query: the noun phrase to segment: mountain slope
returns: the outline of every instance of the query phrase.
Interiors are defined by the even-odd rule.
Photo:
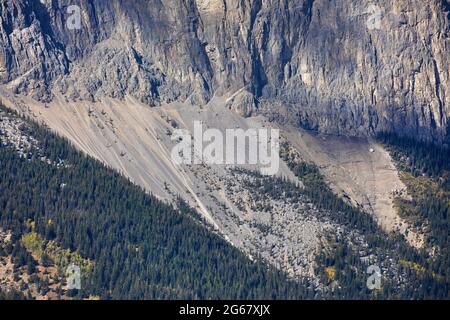
[[[73,16],[66,12],[73,1],[43,1],[9,0],[2,2],[0,9],[0,81],[13,90],[31,94],[36,98],[49,100],[54,92],[62,93],[72,99],[100,99],[105,96],[117,98],[131,95],[150,105],[173,101],[189,101],[195,104],[205,104],[212,96],[235,93],[242,89],[246,105],[240,112],[247,116],[256,108],[280,121],[287,121],[324,132],[357,135],[365,135],[383,131],[395,131],[399,134],[442,141],[448,138],[449,96],[449,25],[447,0],[427,0],[378,1],[376,6],[365,0],[342,1],[310,0],[282,1],[258,0],[236,1],[232,0],[104,1],[79,0],[81,29],[69,30],[65,23]]]
[[[159,201],[100,163],[77,152],[64,140],[50,133],[44,128],[20,120],[19,141],[33,137],[36,143],[30,146],[16,145],[2,134],[0,150],[1,173],[0,184],[0,227],[13,233],[13,242],[30,231],[29,221],[33,221],[34,229],[40,236],[57,242],[64,248],[77,252],[93,261],[93,270],[83,273],[82,286],[79,297],[97,296],[116,299],[199,299],[236,299],[303,298],[315,296],[313,292],[298,282],[288,281],[285,275],[260,262],[252,262],[244,254],[204,227],[193,210],[180,203],[176,209]],[[3,109],[1,115],[3,123],[17,116]],[[68,260],[61,270],[68,266]]]
[[[1,133],[0,160],[2,165],[0,173],[0,228],[12,235],[4,237],[0,231],[0,275],[3,268],[4,254],[12,254],[13,270],[20,269],[31,275],[27,287],[36,286],[44,298],[50,284],[37,275],[55,274],[55,264],[62,276],[69,261],[85,265],[80,292],[60,292],[78,298],[96,297],[118,299],[207,298],[214,299],[237,298],[347,298],[358,299],[381,298],[448,298],[448,278],[446,220],[436,208],[417,207],[418,213],[431,221],[429,242],[438,249],[434,253],[413,249],[398,235],[387,235],[371,216],[337,198],[331,191],[316,167],[286,155],[290,168],[305,184],[304,188],[283,178],[271,178],[242,168],[229,171],[232,181],[227,187],[231,201],[238,209],[244,206],[252,218],[241,223],[261,238],[256,244],[257,237],[248,239],[260,253],[253,262],[207,227],[198,213],[179,202],[176,209],[156,199],[98,162],[74,150],[67,141],[51,134],[47,129],[25,120],[3,108],[0,115]],[[383,290],[371,291],[366,286],[366,268],[372,264],[382,266]],[[5,298],[13,297],[15,290],[5,287],[2,280],[0,291],[6,291]],[[267,265],[267,261],[290,273],[293,279]],[[13,273],[21,285],[11,288],[23,288],[23,274]],[[309,244],[319,234],[319,251]],[[55,248],[63,253],[66,259],[57,258]],[[272,257],[264,250],[266,246],[272,249]],[[276,236],[284,241],[278,243],[273,241]],[[436,203],[433,198],[428,198],[429,203]],[[231,219],[236,213],[227,212]],[[39,264],[36,269],[31,258]],[[236,187],[242,196],[236,196]]]
[[[9,144],[3,158],[10,172],[3,172],[7,197],[3,204],[20,208],[21,226],[13,224],[15,210],[5,210],[6,227],[30,236],[37,230],[46,237],[48,220],[33,221],[44,209],[34,213],[12,199],[19,196],[21,201],[35,207],[50,206],[59,222],[60,247],[79,250],[88,259],[99,260],[108,271],[111,265],[99,246],[89,247],[92,230],[127,267],[139,270],[139,276],[121,275],[113,267],[111,279],[97,272],[91,293],[113,297],[267,297],[273,290],[267,287],[265,265],[251,266],[244,280],[232,272],[216,271],[217,257],[232,256],[234,265],[223,265],[231,270],[247,268],[248,258],[258,258],[308,285],[286,282],[285,276],[273,271],[277,297],[313,297],[312,289],[331,297],[371,297],[364,284],[365,269],[372,262],[388,270],[382,275],[391,280],[376,297],[447,297],[448,291],[446,231],[448,194],[439,184],[446,183],[445,146],[449,139],[449,1],[429,0],[377,1],[271,0],[169,0],[165,1],[105,0],[56,1],[6,0],[0,4],[0,97],[7,106],[69,139],[75,147],[121,173],[129,182],[78,154],[71,159],[81,166],[60,171],[42,167],[40,162],[24,163],[9,154],[14,150],[24,157],[23,150],[44,143],[42,149],[51,154],[48,165],[64,166],[57,152],[66,156],[76,152],[48,132],[36,129],[40,139],[9,136],[18,127],[3,122]],[[233,167],[217,165],[175,165],[170,155],[176,142],[172,137],[175,129],[185,129],[192,133],[195,121],[202,121],[205,128],[227,129],[280,128],[283,156],[277,177],[261,177],[252,171],[259,167]],[[53,197],[62,190],[52,188],[53,179],[69,178],[82,186],[82,193],[61,184],[59,189],[72,190],[71,199]],[[401,155],[394,150],[395,163],[388,152],[400,139],[394,134],[411,137]],[[130,228],[139,235],[117,245],[110,239]],[[17,183],[26,187],[27,178],[32,180],[32,198],[13,188]],[[162,200],[176,205],[181,198],[195,210],[184,208],[181,215]],[[92,226],[85,226],[77,215],[88,216],[93,209],[97,214]],[[438,177],[412,177],[401,171],[406,167],[418,176],[441,169]],[[423,138],[437,145],[416,150],[410,146]],[[119,184],[119,190],[128,190],[131,202],[108,189]],[[380,133],[394,139],[384,146],[373,138]],[[20,260],[31,259],[21,246],[16,246]],[[110,178],[98,181],[93,166]],[[33,174],[45,172],[41,180],[50,186],[40,185]],[[194,257],[185,248],[193,245],[200,250]],[[44,205],[33,197],[37,194],[47,194]],[[422,168],[408,167],[409,161],[420,161]],[[208,265],[208,274],[197,274],[203,264]],[[234,250],[229,243],[242,250],[241,261]],[[208,255],[202,255],[211,246],[220,248]],[[404,290],[411,282],[419,288],[412,291]],[[109,198],[100,205],[91,197]],[[54,201],[61,201],[64,210],[56,210]],[[197,237],[207,235],[206,243],[197,243]],[[80,26],[66,24],[79,18]],[[171,252],[161,252],[167,241]],[[198,230],[191,230],[191,215]],[[159,198],[145,198],[145,191]],[[431,150],[436,161],[424,154]],[[66,224],[77,230],[73,236]],[[214,283],[205,289],[201,283]],[[89,242],[80,238],[87,233]],[[107,236],[98,227],[109,230]]]

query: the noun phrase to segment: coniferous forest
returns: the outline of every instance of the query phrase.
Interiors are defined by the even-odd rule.
[[[254,263],[238,250],[203,226],[189,207],[181,202],[176,209],[152,197],[117,173],[105,167],[100,163],[78,152],[65,140],[52,134],[44,128],[32,123],[31,130],[34,137],[41,142],[41,150],[50,161],[64,160],[65,166],[54,166],[42,161],[37,157],[21,158],[8,146],[0,146],[0,225],[3,229],[12,231],[14,240],[31,231],[28,221],[33,221],[34,230],[48,240],[54,240],[62,246],[78,253],[83,257],[93,261],[92,270],[82,276],[82,291],[75,293],[80,298],[95,296],[105,299],[291,299],[314,297],[306,285],[288,280],[284,274],[260,262]],[[28,263],[26,257],[17,261],[22,264]],[[9,293],[6,297],[15,297],[15,293]]]
[[[319,290],[307,280],[291,280],[283,273],[259,260],[253,261],[203,224],[197,213],[181,200],[175,207],[162,202],[99,162],[79,152],[64,139],[53,134],[46,128],[27,120],[27,134],[31,134],[39,143],[39,152],[32,152],[28,157],[21,156],[9,145],[0,144],[0,229],[12,231],[12,244],[0,249],[0,256],[10,253],[16,266],[25,266],[32,277],[37,268],[35,260],[26,246],[38,242],[53,242],[64,248],[80,261],[88,261],[89,267],[82,270],[82,289],[69,293],[74,298],[98,297],[102,299],[375,299],[448,299],[450,268],[449,252],[448,215],[450,200],[448,151],[385,134],[379,137],[391,154],[401,171],[410,180],[405,180],[412,197],[409,203],[399,202],[400,214],[412,219],[418,228],[425,224],[427,246],[439,248],[434,254],[413,249],[398,235],[386,235],[371,216],[348,204],[332,192],[316,166],[306,162],[292,163],[287,159],[291,169],[306,185],[303,190],[283,179],[263,178],[254,187],[279,196],[306,197],[336,223],[357,231],[364,236],[370,247],[397,253],[394,261],[403,267],[399,272],[408,280],[406,287],[388,279],[381,291],[368,291],[365,285],[366,275],[364,266],[354,249],[345,242],[335,240],[331,250],[324,250],[316,259],[316,272],[323,276],[332,268],[339,286],[330,290]],[[29,299],[17,290],[5,292],[0,291],[0,299]],[[1,112],[13,117],[20,117],[2,106]],[[52,260],[45,252],[41,260]]]

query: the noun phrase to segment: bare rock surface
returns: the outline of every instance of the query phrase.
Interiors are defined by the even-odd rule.
[[[270,128],[274,125],[261,116],[244,118],[227,108],[225,99],[215,98],[208,105],[195,108],[176,103],[150,108],[133,98],[123,100],[105,99],[100,102],[65,102],[63,97],[56,96],[46,109],[41,103],[27,97],[10,95],[6,90],[0,90],[0,94],[6,105],[22,112],[37,121],[46,123],[49,127],[70,140],[78,148],[128,177],[134,182],[162,199],[172,202],[179,195],[200,212],[208,224],[231,243],[240,248],[250,256],[260,256],[272,264],[286,271],[293,277],[307,277],[314,279],[314,258],[322,244],[322,239],[328,234],[348,234],[352,232],[319,217],[319,211],[304,198],[292,200],[264,195],[244,182],[252,177],[244,173],[236,173],[233,166],[194,164],[176,165],[171,158],[171,151],[176,142],[172,138],[175,129],[184,129],[193,134],[194,121],[201,120],[205,128],[216,128],[223,132],[230,128]],[[347,194],[349,200],[375,216],[387,232],[410,230],[409,235],[416,235],[396,214],[392,204],[391,187],[403,188],[389,157],[381,147],[362,139],[354,140],[336,137],[332,138],[322,137],[287,126],[281,126],[281,135],[292,144],[304,160],[317,163],[334,190],[341,195]],[[282,160],[277,176],[286,178],[301,189],[303,184],[293,174]],[[246,170],[257,170],[259,166],[248,165],[240,167]],[[420,248],[420,242],[408,237],[412,245]]]
[[[423,234],[414,231],[408,223],[400,218],[393,202],[396,195],[407,196],[407,188],[400,179],[398,172],[389,154],[382,146],[375,142],[364,138],[349,138],[326,135],[317,135],[291,128],[285,131],[286,138],[299,152],[303,159],[317,164],[334,191],[355,206],[374,215],[381,226],[386,230],[390,232],[396,231],[402,233],[412,246],[419,248],[423,246],[424,242]]]
[[[244,89],[245,95],[237,96],[240,106],[233,106],[241,115],[248,115],[256,108],[276,120],[285,114],[288,122],[326,133],[365,136],[385,130],[442,143],[449,139],[449,9],[448,1],[432,0],[371,1],[367,0],[288,0],[279,1],[265,0],[182,0],[150,1],[139,0],[111,1],[66,0],[54,1],[6,0],[0,4],[0,81],[14,91],[28,94],[37,99],[48,101],[59,93],[74,101],[82,99],[91,101],[129,96],[151,106],[175,101],[203,105],[215,96],[229,96]],[[79,28],[68,27],[67,22],[75,17],[68,10],[71,5],[79,6]]]

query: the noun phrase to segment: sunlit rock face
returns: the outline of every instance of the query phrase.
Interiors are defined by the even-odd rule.
[[[259,112],[267,114],[274,120],[287,121],[324,132],[351,135],[369,135],[386,130],[439,142],[449,139],[449,23],[447,2],[439,0],[380,1],[356,0],[247,0],[243,1],[229,0],[124,0],[68,1],[7,0],[0,3],[0,82],[18,93],[25,93],[41,100],[50,100],[56,91],[73,100],[96,100],[106,96],[120,99],[129,94],[151,106],[170,101],[187,101],[198,106],[204,104],[215,95],[231,96],[241,89],[246,98],[238,100],[251,106],[232,107],[247,116]],[[79,28],[69,27],[68,22],[79,21]]]

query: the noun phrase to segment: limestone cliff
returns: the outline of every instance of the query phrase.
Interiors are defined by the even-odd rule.
[[[287,121],[324,132],[352,135],[367,135],[386,130],[441,142],[450,140],[449,43],[449,2],[445,0],[400,0],[394,1],[340,0],[61,0],[3,0],[0,5],[0,83],[19,93],[25,93],[41,100],[49,100],[56,91],[72,100],[83,99],[96,100],[106,96],[117,98],[131,95],[150,105],[177,100],[203,104],[216,95],[234,95],[230,105],[244,115],[260,112],[277,121]],[[78,19],[79,26],[67,24]]]

